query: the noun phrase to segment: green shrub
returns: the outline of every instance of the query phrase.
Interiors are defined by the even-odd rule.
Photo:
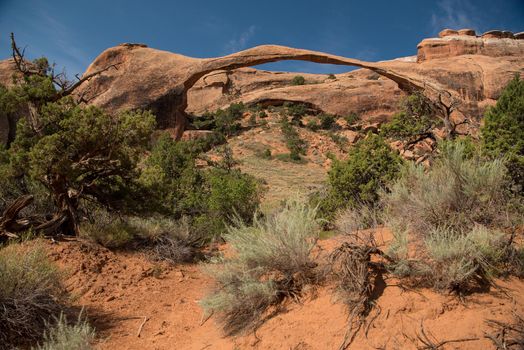
[[[301,161],[301,155],[305,155],[307,146],[306,142],[301,139],[300,138],[298,133],[293,126],[288,120],[287,117],[283,117],[280,122],[281,126],[281,130],[284,136],[286,143],[287,148],[290,152],[289,156],[291,160],[296,161]]]
[[[232,104],[224,110],[219,109],[214,112],[207,112],[201,116],[193,117],[192,123],[195,128],[201,130],[212,130],[227,137],[237,134],[241,129],[241,125],[239,121],[241,120],[246,109],[245,105],[241,102]]]
[[[332,218],[337,209],[349,207],[357,207],[361,205],[368,205],[373,206],[379,200],[379,191],[398,177],[402,162],[401,158],[388,146],[380,136],[369,134],[366,138],[358,142],[349,151],[347,161],[335,160],[328,174],[329,180],[329,188],[326,198],[321,201],[322,214],[327,218]]]
[[[361,117],[357,114],[353,112],[354,113],[347,114],[349,115],[344,116],[344,120],[345,120],[348,126],[350,126],[360,121],[361,119]]]
[[[508,84],[497,101],[496,106],[487,110],[484,120],[484,125],[481,129],[481,134],[484,148],[489,155],[493,157],[506,157],[507,161],[506,165],[515,185],[520,193],[524,195],[524,81],[517,75]]]
[[[349,143],[349,140],[345,136],[337,134],[334,132],[329,132],[328,134],[332,141],[342,150],[346,150],[347,147]]]
[[[307,114],[308,109],[306,105],[305,104],[289,102],[285,102],[283,105],[285,109],[286,115],[291,116],[294,123],[296,124],[300,124],[301,119],[300,118]]]
[[[318,131],[320,128],[320,126],[316,119],[311,119],[307,122],[306,127],[306,128],[314,132]]]
[[[381,134],[385,137],[399,140],[408,141],[423,135],[429,134],[431,130],[440,124],[440,120],[436,116],[435,112],[429,100],[420,93],[415,93],[402,100],[400,107],[401,111],[394,116],[391,122],[382,125],[381,130]]]
[[[82,320],[80,316],[76,323],[77,324],[69,324],[64,316],[60,315],[55,325],[50,325],[50,328],[45,332],[43,345],[37,346],[35,350],[90,350],[94,348],[91,345],[95,337],[95,333],[93,329],[86,320]]]
[[[257,209],[260,201],[259,192],[260,194],[258,183],[254,177],[242,173],[236,169],[229,170],[217,169],[211,169],[206,174],[207,183],[209,187],[209,193],[206,199],[206,203],[209,216],[214,217],[218,220],[224,220],[229,223],[233,216],[236,216],[249,223],[254,213]]]
[[[13,346],[20,345],[29,341],[35,341],[42,337],[47,323],[53,316],[58,316],[61,311],[61,305],[58,301],[62,291],[59,271],[47,258],[44,248],[39,246],[18,245],[14,244],[0,249],[0,325],[0,343]]]
[[[303,76],[297,75],[292,80],[292,85],[304,85],[305,83],[305,78]]]
[[[422,234],[441,227],[448,227],[458,231],[467,229],[478,223],[488,226],[506,226],[507,213],[509,201],[507,190],[508,186],[505,167],[503,161],[499,159],[486,161],[476,157],[468,159],[465,155],[465,144],[460,143],[448,143],[442,148],[442,153],[429,170],[421,166],[410,164],[405,168],[401,178],[390,187],[391,192],[384,195],[384,203],[390,220],[403,223],[406,228]]]
[[[236,213],[246,220],[250,219],[258,206],[260,198],[260,188],[254,178],[233,168],[235,164],[231,154],[226,151],[222,162],[213,163],[211,167],[204,169],[197,167],[196,160],[204,151],[197,141],[173,141],[168,134],[160,137],[157,143],[153,148],[142,175],[141,182],[159,199],[157,205],[163,211],[177,219],[187,216],[192,218],[199,230],[208,230],[208,237],[211,238],[221,233],[224,228],[224,224],[230,222],[230,217]]]
[[[234,334],[257,325],[270,306],[276,305],[286,297],[297,296],[305,285],[315,281],[314,264],[311,257],[311,251],[315,245],[318,228],[316,217],[316,209],[310,207],[298,200],[289,200],[282,210],[270,216],[262,218],[254,218],[252,226],[248,226],[239,219],[234,226],[230,227],[225,239],[234,251],[231,257],[214,266],[208,267],[210,274],[216,279],[217,285],[216,291],[200,302],[207,314],[216,312],[227,334]]]
[[[331,130],[337,127],[336,120],[335,116],[331,115],[332,114],[321,113],[318,117],[320,121],[320,129],[327,130]]]
[[[329,74],[328,77],[328,79],[336,79],[336,76],[333,74]]]

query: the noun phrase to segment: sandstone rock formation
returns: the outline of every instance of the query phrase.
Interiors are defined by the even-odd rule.
[[[85,75],[117,63],[118,69],[111,69],[83,84],[76,92],[84,95],[92,103],[113,112],[125,109],[144,108],[151,109],[157,115],[159,128],[175,128],[174,134],[179,138],[187,125],[186,112],[199,113],[217,108],[238,101],[253,102],[290,101],[303,102],[328,113],[343,114],[354,111],[367,117],[380,119],[392,115],[402,91],[421,90],[436,103],[444,90],[450,93],[449,98],[460,102],[459,113],[478,118],[486,106],[493,104],[505,84],[516,73],[522,74],[524,70],[524,42],[518,35],[503,34],[486,33],[483,37],[477,37],[471,29],[457,31],[449,30],[443,31],[440,38],[425,39],[418,46],[417,61],[402,59],[374,63],[312,51],[272,45],[264,45],[223,57],[202,59],[188,57],[173,53],[149,48],[142,44],[124,44],[105,50],[88,68]],[[328,79],[327,75],[305,75],[309,84],[294,86],[288,82],[298,73],[277,73],[245,68],[250,66],[282,60],[298,60],[360,67],[364,69],[338,75],[335,79]],[[11,74],[5,74],[8,64],[4,60],[0,66],[0,79]],[[5,130],[5,125],[0,121],[0,130]]]
[[[313,108],[323,112],[339,115],[347,115],[354,112],[365,119],[386,119],[397,111],[398,102],[403,93],[393,81],[368,70],[361,69],[331,77],[326,74],[308,74],[298,73],[305,78],[306,84],[295,86],[290,83],[297,73],[271,72],[249,68],[242,68],[235,70],[214,72],[201,78],[188,92],[188,112],[195,115],[225,107],[230,104],[241,101],[248,104],[260,103],[264,105],[279,104],[285,101],[304,103]]]
[[[439,38],[433,38],[425,39],[417,46],[418,50],[417,61],[421,62],[434,59],[465,55],[480,55],[494,57],[524,57],[524,44],[519,40],[515,40],[513,33],[505,31],[501,31],[495,30],[484,33],[481,37],[477,37],[472,29],[463,29],[458,31],[446,29],[439,33]]]
[[[17,116],[12,116],[4,115],[0,113],[0,146],[7,144],[8,140],[12,139],[14,136],[14,130],[16,122]],[[13,78],[17,75],[16,66],[12,60],[8,59],[9,60],[0,60],[0,85],[7,87],[13,86]]]
[[[172,127],[176,129],[175,136],[180,137],[186,126],[187,93],[204,75],[220,70],[229,70],[283,60],[301,60],[314,62],[353,66],[370,69],[376,73],[392,80],[405,90],[425,90],[429,98],[436,100],[438,93],[445,88],[441,83],[429,80],[418,72],[412,70],[414,63],[402,61],[388,61],[373,63],[319,52],[272,45],[263,45],[220,58],[198,59],[135,45],[125,44],[106,50],[91,64],[85,74],[89,74],[106,66],[119,63],[118,69],[111,70],[90,80],[79,92],[91,96],[91,102],[110,111],[133,108],[150,108],[156,113],[160,128]],[[459,96],[457,92],[451,91],[453,95]]]

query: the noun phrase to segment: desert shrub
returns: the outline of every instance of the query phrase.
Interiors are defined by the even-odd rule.
[[[216,291],[200,302],[207,313],[216,312],[227,334],[234,334],[257,325],[270,306],[275,306],[285,298],[298,296],[305,284],[315,282],[314,264],[310,254],[315,244],[318,227],[316,217],[316,209],[308,206],[302,200],[289,200],[280,211],[270,216],[261,218],[255,217],[250,227],[240,220],[230,227],[225,239],[233,250],[232,257],[220,260],[220,264],[208,267],[210,274],[216,279],[217,285]]]
[[[390,219],[398,222],[402,222],[405,227],[420,233],[429,232],[440,227],[449,227],[458,231],[466,229],[477,223],[489,226],[505,226],[509,208],[506,171],[503,161],[499,159],[491,160],[483,160],[477,157],[469,158],[465,156],[464,143],[448,143],[432,167],[427,171],[421,166],[410,164],[406,166],[400,179],[390,187],[391,192],[384,195],[384,203]]]
[[[254,212],[257,210],[260,200],[258,183],[254,177],[242,173],[237,169],[226,170],[222,169],[212,169],[207,172],[207,182],[209,185],[209,193],[206,200],[207,209],[210,216],[217,218],[215,219],[229,220],[234,216],[241,218],[244,222],[250,222]]]
[[[192,262],[199,256],[199,252],[206,242],[207,238],[207,233],[196,229],[190,217],[183,217],[177,221],[164,216],[141,217],[135,216],[123,216],[101,210],[97,210],[90,214],[91,218],[83,222],[80,228],[80,235],[96,242],[110,249],[131,248],[138,247],[150,256],[153,260],[169,262],[173,264]]]
[[[49,329],[45,331],[43,345],[38,345],[34,350],[89,350],[93,349],[91,344],[94,340],[95,336],[95,331],[86,320],[83,320],[80,315],[75,325],[68,323],[64,315],[60,315],[55,324],[49,325]]]
[[[296,161],[301,161],[301,155],[305,155],[307,145],[305,141],[300,138],[298,133],[291,123],[288,121],[287,117],[283,117],[280,122],[281,126],[281,130],[284,136],[288,150],[291,151],[289,155],[291,160]]]
[[[496,106],[487,110],[485,114],[484,125],[481,129],[483,147],[491,157],[506,157],[507,161],[506,165],[515,185],[517,186],[516,190],[523,194],[524,192],[524,85],[524,81],[517,75],[508,84],[497,101]]]
[[[306,124],[306,128],[314,132],[315,132],[320,129],[320,126],[317,120],[315,119],[310,119]]]
[[[38,340],[43,335],[47,322],[54,316],[58,316],[61,310],[61,306],[58,300],[62,289],[58,270],[47,258],[45,250],[40,246],[29,246],[13,244],[0,249],[0,325],[0,343],[9,347],[32,341]]]
[[[197,129],[204,130],[212,130],[227,137],[234,135],[241,130],[241,126],[240,121],[246,108],[244,104],[242,102],[238,103],[235,103],[224,109],[219,109],[214,112],[207,112],[200,116],[194,117],[192,121],[193,126]]]
[[[258,117],[262,119],[267,118],[268,116],[266,112],[266,111],[263,110],[258,113]]]
[[[345,150],[347,147],[349,143],[349,140],[345,136],[337,134],[334,132],[329,132],[328,135],[331,139],[341,150]]]
[[[153,148],[143,171],[141,181],[159,199],[158,204],[159,209],[177,220],[185,216],[192,218],[195,228],[199,231],[207,230],[210,239],[223,231],[226,223],[231,223],[230,218],[236,213],[248,222],[258,206],[260,198],[260,188],[256,180],[252,176],[242,173],[237,169],[233,168],[235,164],[231,154],[225,151],[222,162],[213,162],[211,167],[205,168],[197,167],[197,160],[202,154],[204,150],[197,141],[173,141],[168,134],[160,137],[157,143]]]
[[[328,174],[329,180],[329,188],[326,196],[321,202],[322,214],[327,218],[332,218],[336,211],[341,208],[352,207],[358,207],[362,205],[372,206],[378,202],[380,189],[384,188],[398,177],[402,163],[401,158],[377,135],[369,134],[366,138],[358,142],[349,151],[348,157],[345,161],[335,160]]]
[[[328,77],[328,79],[334,79],[332,80],[336,79],[336,76],[333,74],[329,74]]]
[[[272,158],[272,154],[270,149],[268,148],[267,148],[261,153],[261,157],[265,159],[270,159]]]
[[[344,120],[345,120],[348,126],[350,126],[356,123],[361,120],[361,118],[358,114],[353,112],[354,113],[347,114],[349,115],[344,116]]]
[[[381,126],[381,134],[385,137],[400,140],[404,140],[408,141],[423,135],[428,135],[433,128],[439,125],[440,121],[436,116],[435,112],[430,102],[420,93],[416,93],[403,99],[400,105],[400,112],[395,114],[392,121]]]
[[[499,230],[512,231],[521,224],[520,200],[509,191],[509,181],[504,163],[501,159],[488,160],[480,158],[478,152],[468,152],[467,142],[456,141],[443,143],[440,147],[441,153],[429,170],[411,163],[406,166],[400,179],[390,187],[390,193],[384,193],[382,202],[385,207],[386,222],[391,226],[395,234],[390,255],[397,261],[390,266],[393,272],[405,277],[409,277],[417,284],[425,284],[441,290],[449,290],[461,292],[488,285],[491,281],[492,277],[502,272],[518,275],[522,265],[519,257],[519,249],[515,246],[512,236]],[[409,243],[414,250],[409,259],[407,253]]]
[[[324,130],[330,130],[335,128],[339,125],[337,124],[336,123],[336,118],[334,115],[323,113],[321,113],[318,117],[320,121],[320,128]]]
[[[122,248],[128,245],[135,240],[137,233],[134,227],[127,221],[127,217],[125,217],[102,210],[98,210],[91,214],[91,219],[83,221],[80,226],[80,236],[88,238],[103,246],[111,249]]]
[[[362,205],[357,207],[348,207],[337,212],[334,223],[338,231],[345,234],[376,227],[383,223],[381,209],[373,206]]]
[[[301,121],[301,117],[302,117],[307,114],[308,109],[306,105],[305,104],[289,102],[286,102],[282,105],[284,106],[286,115],[291,116],[292,118],[293,123],[298,125],[300,126]]]
[[[425,247],[429,257],[429,269],[428,277],[435,288],[443,290],[462,291],[472,288],[471,284],[482,284],[488,282],[496,272],[504,254],[504,248],[506,244],[503,233],[489,230],[481,226],[475,226],[471,231],[464,234],[458,234],[451,230],[441,228],[433,231],[424,239]]]
[[[305,83],[305,78],[303,76],[297,75],[298,76],[294,76],[292,80],[292,85],[304,85]]]

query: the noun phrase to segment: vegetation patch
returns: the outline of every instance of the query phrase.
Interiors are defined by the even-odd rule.
[[[288,121],[287,117],[283,116],[280,122],[281,127],[281,131],[284,136],[287,148],[290,151],[289,156],[290,160],[295,161],[301,161],[301,155],[305,155],[306,151],[307,143],[301,139],[298,133],[292,124]]]
[[[293,85],[304,85],[305,83],[305,78],[303,76],[297,75],[298,76],[294,76],[291,83]]]
[[[514,190],[524,195],[524,82],[517,74],[502,92],[495,106],[486,112],[484,120],[484,125],[481,130],[482,140],[483,147],[490,156],[495,158],[505,157],[507,161],[506,166],[515,186]]]
[[[209,273],[216,279],[217,285],[216,291],[200,302],[208,314],[215,313],[227,334],[235,334],[257,326],[269,312],[277,310],[280,303],[287,298],[298,299],[304,286],[315,282],[317,277],[315,270],[316,264],[312,261],[311,253],[317,239],[318,227],[315,209],[298,200],[289,200],[281,210],[273,215],[261,218],[255,217],[252,225],[247,225],[239,219],[224,238],[234,251],[232,257],[219,260],[216,265],[208,266]]]
[[[328,174],[329,180],[327,193],[319,199],[322,215],[327,218],[333,218],[337,210],[349,207],[358,207],[364,205],[373,206],[378,202],[380,190],[384,188],[399,176],[402,163],[401,159],[385,142],[379,135],[368,134],[366,138],[358,142],[350,149],[346,160],[335,160]]]
[[[0,249],[0,325],[0,343],[8,346],[16,346],[40,339],[44,333],[48,322],[60,314],[62,306],[59,301],[62,291],[59,271],[47,258],[44,248],[39,246],[18,245],[14,244]]]
[[[92,343],[95,337],[95,331],[89,324],[87,321],[82,319],[81,314],[76,323],[72,324],[67,322],[65,316],[60,315],[55,324],[49,326],[49,328],[44,335],[44,340],[42,344],[37,346],[35,350],[89,350],[93,349]]]

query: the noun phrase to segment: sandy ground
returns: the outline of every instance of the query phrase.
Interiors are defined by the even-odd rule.
[[[212,287],[212,279],[203,273],[197,264],[175,266],[150,262],[143,254],[135,252],[114,252],[85,241],[47,243],[50,257],[62,268],[66,276],[66,287],[73,297],[73,305],[84,308],[97,330],[97,349],[338,349],[345,335],[348,319],[344,305],[337,300],[333,287],[328,285],[306,294],[300,303],[288,302],[284,311],[266,322],[253,333],[235,337],[225,337],[213,317],[206,320],[198,302]],[[434,342],[468,338],[478,338],[471,341],[447,344],[439,349],[495,349],[484,334],[493,331],[485,322],[489,319],[511,322],[513,312],[524,315],[524,280],[513,279],[496,281],[500,288],[472,294],[460,301],[456,296],[439,294],[429,290],[407,290],[400,288],[394,280],[385,280],[377,284],[376,305],[363,328],[349,349],[415,349],[423,344],[416,337],[421,334],[421,325]],[[337,237],[321,242],[326,251],[338,245]]]

